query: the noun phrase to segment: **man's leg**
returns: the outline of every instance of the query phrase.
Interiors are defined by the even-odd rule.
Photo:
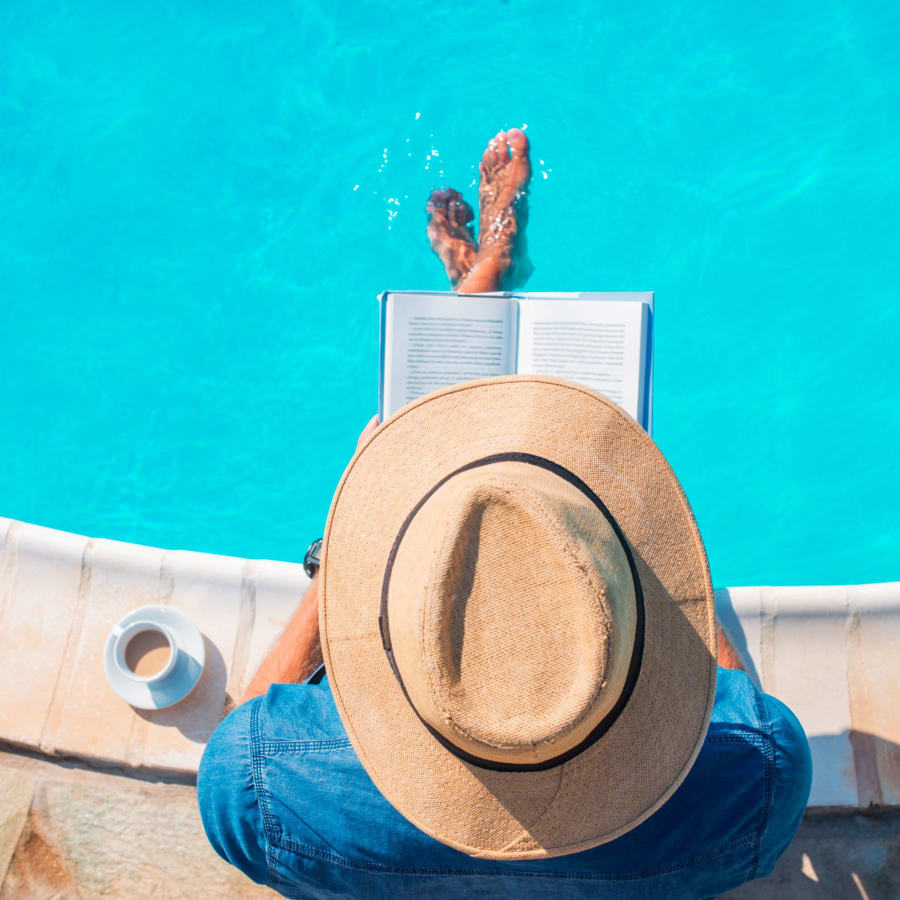
[[[462,293],[485,293],[499,290],[502,278],[511,265],[514,245],[520,226],[519,202],[525,192],[530,175],[529,146],[525,134],[518,128],[499,133],[488,143],[480,164],[481,183],[479,189],[479,241],[477,247],[471,233],[472,211],[459,192],[449,188],[433,191],[425,210],[429,213],[428,236],[432,247],[444,264],[451,285]]]

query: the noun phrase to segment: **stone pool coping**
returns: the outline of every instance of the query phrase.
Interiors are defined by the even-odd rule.
[[[0,743],[52,757],[74,757],[102,767],[135,772],[195,773],[208,736],[237,700],[310,584],[300,564],[169,550],[80,536],[0,517],[0,683],[6,688],[0,701]],[[900,706],[896,701],[898,665],[896,648],[900,630],[900,582],[883,584],[812,587],[741,587],[716,590],[716,603],[722,622],[747,662],[757,685],[785,701],[799,717],[810,739],[815,767],[810,807],[857,808],[900,805]],[[192,619],[206,638],[207,664],[200,682],[187,699],[166,710],[148,712],[132,709],[111,690],[104,676],[102,654],[107,634],[118,619],[136,607],[157,603],[175,606]]]

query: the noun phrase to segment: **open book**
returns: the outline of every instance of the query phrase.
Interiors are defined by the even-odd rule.
[[[490,294],[461,296],[453,292],[399,292],[381,294],[379,417],[382,421],[406,404],[438,388],[473,379],[517,373],[547,374],[579,382],[608,396],[632,415],[650,434],[652,422],[652,345],[653,293]]]

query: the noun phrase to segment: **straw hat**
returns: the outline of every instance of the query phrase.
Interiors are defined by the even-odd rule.
[[[350,461],[332,500],[323,543],[319,610],[323,655],[337,709],[361,763],[388,801],[421,831],[470,855],[505,860],[555,856],[594,847],[627,832],[658,809],[684,779],[704,740],[715,693],[716,635],[713,593],[703,544],[683,491],[657,446],[629,415],[600,393],[558,378],[524,375],[470,381],[432,393],[405,407],[378,428]]]

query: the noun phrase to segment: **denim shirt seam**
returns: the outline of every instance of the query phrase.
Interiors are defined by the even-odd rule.
[[[756,713],[766,739],[759,742],[763,753],[765,767],[763,784],[764,794],[763,802],[760,812],[756,835],[756,839],[749,877],[750,881],[757,877],[761,859],[761,850],[763,838],[770,824],[774,800],[775,771],[774,758],[774,741],[773,726],[766,707],[762,693],[757,691],[754,700]]]
[[[263,755],[260,749],[262,742],[260,733],[259,716],[259,711],[263,696],[252,699],[250,731],[251,767],[252,778],[256,800],[263,826],[263,834],[265,843],[266,868],[268,873],[267,886],[272,887],[273,880],[279,880],[274,866],[273,843],[277,843],[277,829],[268,805],[268,797],[263,780]]]
[[[274,837],[272,842],[282,850],[331,863],[351,870],[375,872],[386,874],[418,876],[507,876],[517,878],[548,878],[588,881],[628,882],[671,875],[720,857],[748,843],[754,842],[758,836],[754,831],[708,853],[692,856],[680,861],[676,864],[632,872],[614,873],[564,872],[532,872],[517,870],[441,866],[437,867],[419,866],[408,867],[350,860],[343,856],[296,841],[284,835]]]
[[[259,745],[261,755],[287,754],[294,753],[302,754],[307,753],[327,752],[333,750],[348,749],[351,745],[349,738],[335,738],[333,739],[325,739],[304,741],[294,740],[272,740],[260,741]]]
[[[766,743],[771,741],[771,725],[767,730],[763,730],[752,728],[731,726],[727,733],[712,734],[708,733],[705,739],[705,743],[724,743],[733,742],[737,743],[749,741],[756,744]]]

